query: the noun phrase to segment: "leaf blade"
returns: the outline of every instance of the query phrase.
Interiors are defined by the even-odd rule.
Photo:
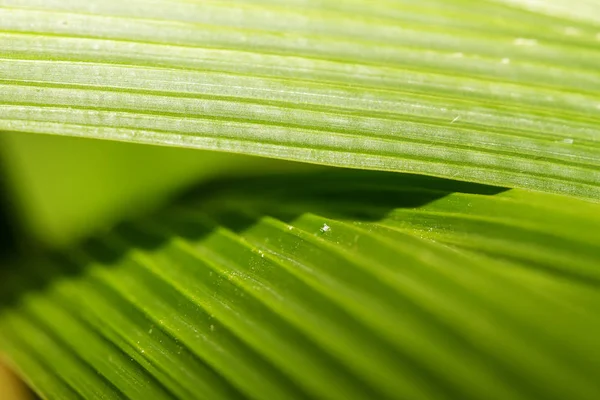
[[[136,5],[110,1],[81,4],[63,0],[49,3],[3,1],[3,48],[0,69],[3,73],[1,129],[69,135],[236,152],[344,167],[411,172],[595,198],[600,198],[600,148],[598,137],[600,75],[596,67],[600,61],[593,25],[536,14],[492,3],[481,4],[460,16],[460,3],[434,2],[438,12],[406,2],[400,4],[352,2],[343,6],[321,1],[287,9],[270,2],[235,2],[231,4],[156,1],[137,11]],[[520,32],[488,16],[492,10],[520,22]],[[361,10],[377,16],[360,18],[351,17]],[[447,28],[430,29],[433,21],[443,22]],[[476,37],[468,32],[474,27],[485,34]],[[490,24],[474,24],[480,17]]]
[[[562,398],[593,399],[599,391],[594,374],[599,357],[593,346],[600,323],[592,311],[600,302],[593,274],[570,280],[548,269],[537,269],[532,260],[549,251],[584,255],[596,263],[600,256],[597,249],[598,205],[571,198],[396,174],[348,171],[291,177],[256,178],[204,188],[184,202],[153,217],[126,224],[70,253],[71,261],[58,260],[50,270],[47,259],[34,268],[17,271],[25,283],[33,276],[50,281],[25,294],[27,301],[3,303],[0,326],[13,327],[9,313],[45,318],[40,310],[58,310],[96,339],[110,343],[110,354],[122,354],[133,359],[142,372],[167,389],[166,397],[191,398],[201,395],[190,391],[199,381],[220,398],[316,397],[321,398],[474,398]],[[109,371],[86,349],[72,343],[76,355],[82,352],[87,365],[106,376]],[[116,387],[139,399],[135,387],[146,380],[110,379]],[[554,270],[575,273],[584,258],[550,262]],[[522,244],[522,226],[530,227],[526,238],[531,249],[523,258],[511,253]],[[484,244],[499,237],[508,244],[489,257]],[[66,336],[74,324],[49,324],[52,335]],[[478,218],[479,230],[460,224],[467,218]],[[465,249],[458,240],[473,231],[471,246]],[[481,223],[484,217],[504,223],[504,229]],[[176,369],[181,356],[187,363],[187,375]],[[568,219],[574,227],[556,231]],[[561,240],[547,240],[549,233]]]

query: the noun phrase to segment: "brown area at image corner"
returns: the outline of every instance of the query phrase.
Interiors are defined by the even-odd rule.
[[[0,354],[0,400],[33,400],[34,397],[26,385],[7,365],[4,361],[2,356]]]

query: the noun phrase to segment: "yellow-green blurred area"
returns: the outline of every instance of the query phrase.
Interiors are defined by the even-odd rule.
[[[5,400],[26,400],[33,399],[31,392],[12,370],[2,363],[2,358],[0,355],[0,399]]]
[[[193,183],[228,175],[234,172],[246,174],[273,172],[307,167],[299,164],[253,157],[188,149],[162,147],[68,137],[2,132],[0,136],[0,156],[3,162],[8,199],[26,233],[30,233],[39,241],[54,246],[66,245],[96,230],[109,227],[121,219],[153,209]]]

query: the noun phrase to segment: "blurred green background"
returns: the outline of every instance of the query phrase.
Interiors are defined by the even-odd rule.
[[[192,184],[230,175],[250,175],[307,169],[312,167],[303,164],[231,154],[204,151],[67,137],[4,132],[0,134],[0,156],[2,160],[4,201],[10,210],[13,223],[20,232],[20,237],[34,237],[38,243],[55,247],[65,246],[97,230],[108,228],[123,218],[146,212],[168,201]]]

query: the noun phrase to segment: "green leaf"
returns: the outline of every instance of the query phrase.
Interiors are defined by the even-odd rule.
[[[600,199],[600,71],[598,5],[586,0],[541,2],[453,0],[398,1],[256,0],[219,2],[175,0],[92,0],[0,0],[0,130],[66,135],[226,151],[345,167],[409,172]]]
[[[60,256],[31,258],[1,280],[0,345],[34,388],[47,398],[218,399],[246,398],[263,399],[597,399],[600,395],[597,372],[600,368],[599,334],[600,276],[600,205],[572,198],[408,175],[340,170],[336,172],[231,181],[202,187],[175,205],[152,216],[131,221]]]

